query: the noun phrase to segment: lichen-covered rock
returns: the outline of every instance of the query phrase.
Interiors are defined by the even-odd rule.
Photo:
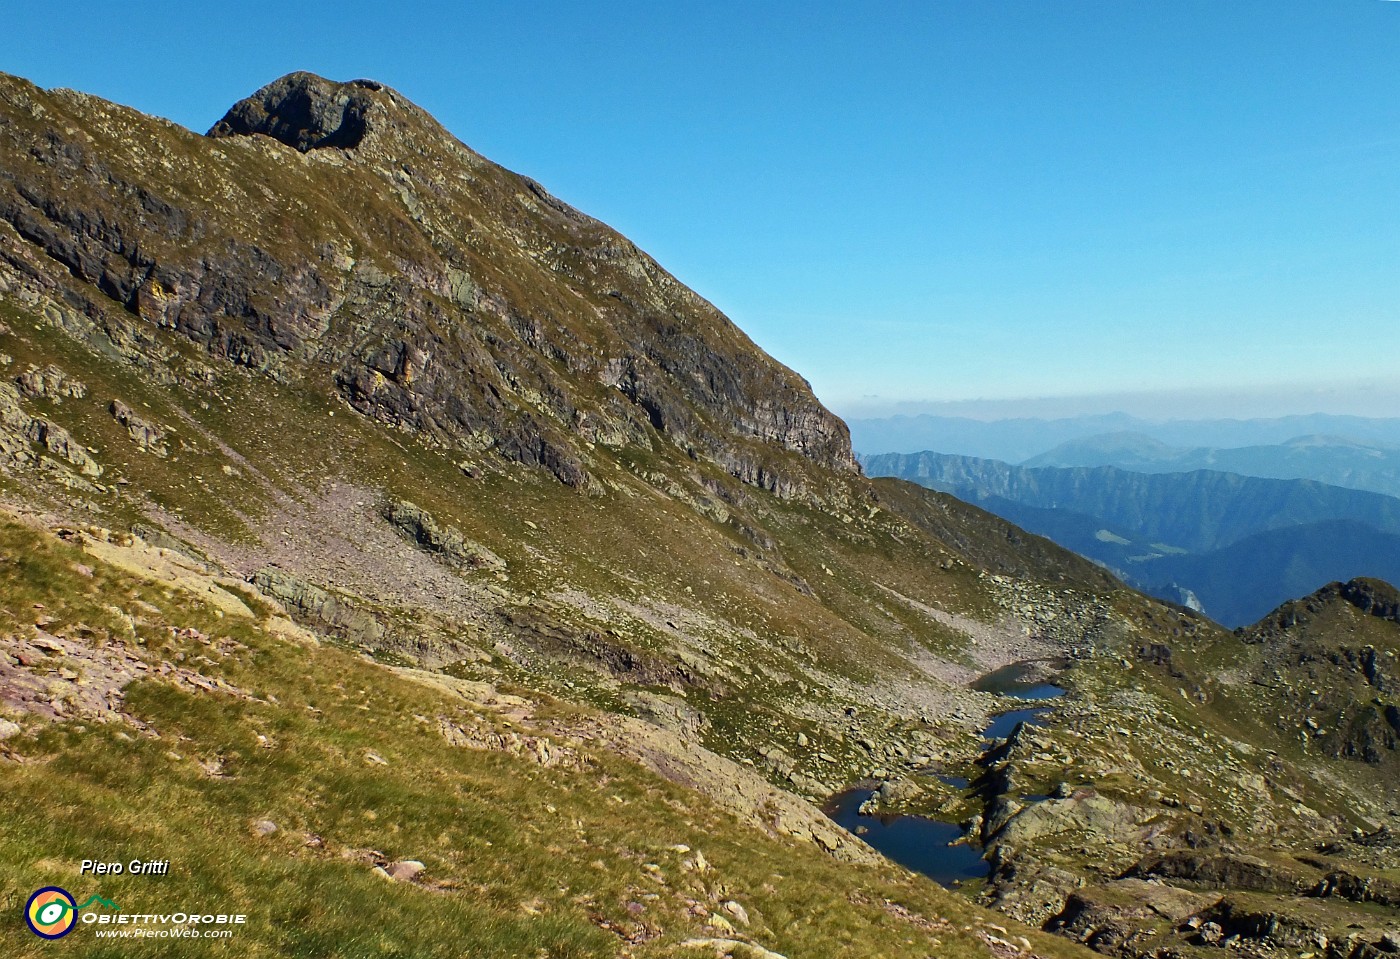
[[[31,365],[16,378],[16,383],[23,394],[28,397],[60,400],[64,398],[81,399],[87,395],[87,388],[85,384],[69,376],[57,366],[51,364],[42,369]]]
[[[254,573],[250,580],[261,592],[277,600],[301,618],[310,620],[320,626],[342,634],[354,642],[373,644],[381,642],[387,635],[387,629],[373,614],[358,608],[345,599],[276,567],[266,567]]]
[[[440,557],[449,564],[461,568],[503,570],[507,564],[489,549],[468,539],[456,528],[439,524],[432,516],[412,502],[395,499],[384,506],[383,515],[403,536],[430,553]]]
[[[160,457],[164,457],[168,455],[164,431],[144,419],[119,399],[113,399],[108,406],[108,411],[117,422],[126,428],[131,439],[139,448]]]
[[[1134,835],[1138,823],[1147,817],[1143,810],[1110,799],[1090,790],[1078,790],[1070,798],[1044,800],[1023,805],[1020,810],[1008,818],[995,837],[1000,842],[1017,847],[1043,837],[1069,832],[1097,843],[1128,840]]]
[[[1075,890],[1070,893],[1062,910],[1047,923],[1046,928],[1083,942],[1098,952],[1109,955],[1135,955],[1133,945],[1180,923],[1193,913],[1212,903],[1214,898],[1156,883],[1135,879],[1128,879]]]

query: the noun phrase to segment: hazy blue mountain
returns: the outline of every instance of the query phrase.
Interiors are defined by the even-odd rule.
[[[886,454],[863,458],[869,474],[897,476],[955,495],[1106,566],[1129,583],[1155,595],[1181,602],[1185,589],[1199,599],[1208,615],[1229,626],[1246,625],[1289,597],[1305,594],[1331,581],[1364,576],[1400,579],[1400,499],[1311,481],[1270,479],[1206,470],[1183,473],[1141,473],[1110,467],[1020,467],[993,460],[925,452],[916,454]]]
[[[1213,419],[1150,421],[1119,412],[1098,415],[1049,419],[1030,418],[991,420],[925,414],[848,419],[854,449],[862,454],[932,450],[1020,463],[1065,443],[1115,433],[1135,433],[1172,447],[1191,448],[1205,447],[1222,449],[1283,444],[1302,436],[1341,436],[1362,444],[1400,447],[1400,418],[1370,418],[1321,414],[1302,415],[1268,419]]]
[[[1014,419],[986,421],[967,418],[924,415],[846,420],[851,432],[853,448],[861,455],[890,452],[909,453],[930,449],[1015,462],[1020,462],[1065,442],[1100,434],[1141,430],[1146,424],[1124,413],[1112,413],[1097,416],[1050,420],[1036,419]]]
[[[993,460],[926,452],[915,454],[886,454],[864,458],[869,474],[898,476],[978,502],[993,496],[1045,509],[1065,509],[1097,518],[1106,527],[1129,531],[1137,538],[1196,553],[1213,550],[1268,529],[1339,519],[1353,519],[1388,532],[1400,533],[1400,499],[1371,492],[1348,489],[1306,480],[1278,480],[1207,470],[1186,473],[1150,474],[1109,467],[1020,467]]]
[[[1166,598],[1174,598],[1164,584],[1186,584],[1199,599],[1208,615],[1225,625],[1235,627],[1252,624],[1292,597],[1302,596],[1331,582],[1364,576],[1400,582],[1400,537],[1351,520],[1336,520],[1261,532],[1224,548],[1203,554],[1168,556],[1151,561],[1138,570],[1138,576],[1152,582],[1144,590]]]
[[[1297,436],[1282,444],[1226,448],[1201,447],[1185,448],[1171,446],[1143,433],[1119,432],[1072,440],[1024,462],[1022,466],[1041,467],[1111,466],[1140,472],[1157,473],[1209,469],[1262,477],[1288,479],[1310,479],[1334,485],[1400,496],[1400,448],[1341,437],[1319,435]]]

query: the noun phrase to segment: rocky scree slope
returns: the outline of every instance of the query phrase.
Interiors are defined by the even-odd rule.
[[[930,955],[1073,957],[1078,946],[1007,922],[877,858],[807,804],[762,783],[753,773],[694,747],[679,752],[656,725],[574,709],[558,701],[414,669],[391,669],[293,624],[278,607],[191,558],[124,533],[52,524],[53,518],[0,510],[0,714],[0,759],[6,787],[0,794],[0,895],[26,897],[38,882],[82,886],[78,863],[99,847],[158,853],[172,865],[156,887],[147,876],[107,875],[101,892],[128,911],[219,897],[221,909],[249,916],[224,949],[235,956],[362,955],[434,956],[479,955],[562,958],[740,956],[924,957]],[[680,763],[691,776],[724,776],[752,795],[752,809],[716,802],[661,763]],[[15,909],[0,924],[0,940],[15,959],[43,956],[51,946],[26,931]],[[73,955],[113,955],[111,943],[81,926],[63,944]],[[133,937],[118,948],[124,958],[170,955],[169,941]],[[794,838],[805,828],[832,838],[828,847]],[[335,908],[313,908],[322,895],[334,897]]]

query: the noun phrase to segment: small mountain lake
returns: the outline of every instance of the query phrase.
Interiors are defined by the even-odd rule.
[[[981,733],[985,740],[1003,739],[1009,736],[1020,723],[1024,722],[1034,725],[1041,725],[1040,717],[1049,711],[1048,707],[1037,707],[1006,711],[995,715]]]
[[[964,844],[953,846],[948,845],[962,836],[962,829],[956,824],[915,816],[860,816],[858,807],[873,794],[871,790],[856,788],[837,793],[828,803],[824,810],[829,817],[892,860],[910,869],[923,873],[944,886],[987,876],[991,866],[983,859],[981,847]]]
[[[972,684],[973,690],[1011,696],[1019,699],[1033,701],[1052,699],[1062,695],[1064,691],[1061,687],[1038,677],[1064,666],[1063,660],[1031,660],[1013,663],[986,674]]]
[[[1056,666],[1063,666],[1060,661],[1026,661],[1011,664],[984,675],[972,685],[974,689],[1008,696],[1027,701],[1046,701],[1062,696],[1066,690],[1055,684],[1035,677],[1046,673],[1045,664],[1049,662]],[[1021,721],[1040,726],[1040,717],[1049,711],[1049,707],[1029,707],[1002,712],[994,715],[982,734],[984,739],[992,740],[1007,738]]]
[[[904,815],[862,816],[857,810],[873,793],[873,789],[855,787],[831,796],[823,810],[829,817],[893,861],[924,874],[945,887],[988,876],[991,865],[983,859],[981,846],[965,843],[950,846],[964,834],[959,825],[930,818]],[[1034,702],[1048,701],[1063,695],[1065,690],[1054,683],[1028,678],[1045,672],[1040,663],[1015,663],[981,677],[972,688]],[[1047,706],[1035,706],[996,713],[981,733],[986,740],[1006,738],[1022,722],[1040,725],[1040,717],[1051,709]],[[969,788],[968,779],[929,772],[945,783],[959,789]]]

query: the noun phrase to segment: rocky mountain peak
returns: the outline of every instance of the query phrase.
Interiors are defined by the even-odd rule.
[[[545,468],[569,486],[587,486],[601,450],[670,450],[688,462],[704,458],[741,481],[792,496],[811,496],[822,469],[857,473],[845,425],[821,405],[805,381],[761,351],[721,313],[619,234],[548,194],[541,186],[476,154],[409,99],[372,80],[337,82],[300,71],[283,77],[238,103],[203,137],[94,98],[47,92],[0,74],[0,284],[12,284],[126,348],[132,363],[162,365],[164,376],[207,382],[224,362],[332,393],[358,413],[468,455],[489,447],[509,461]],[[142,339],[154,328],[194,342],[213,362],[190,371],[169,368]],[[271,147],[266,137],[292,147],[301,157]]]
[[[372,115],[384,113],[385,99],[401,99],[381,83],[364,79],[336,82],[308,72],[300,71],[283,76],[235,104],[206,135],[214,138],[260,134],[271,137],[302,152],[325,148],[353,149],[361,143],[373,122]]]
[[[1286,602],[1256,624],[1239,632],[1250,642],[1276,642],[1288,636],[1318,630],[1317,624],[1339,610],[1353,607],[1366,616],[1392,623],[1400,623],[1400,591],[1383,580],[1360,577],[1344,582],[1333,582],[1304,597]]]

